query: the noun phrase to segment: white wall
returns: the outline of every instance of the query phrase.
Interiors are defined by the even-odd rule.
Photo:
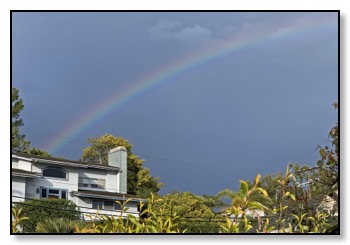
[[[116,172],[110,171],[108,171],[106,177],[106,191],[115,192],[119,192],[119,176]]]
[[[96,214],[110,216],[119,217],[121,214],[121,212],[117,210],[114,211],[110,210],[100,210],[92,209],[92,201],[91,199],[90,199],[83,200],[79,200],[78,203],[80,203],[80,210],[82,213],[84,217],[84,219],[88,221],[96,218]],[[137,209],[138,205],[139,204],[134,202],[130,202],[128,203],[124,206],[129,208],[126,213],[123,214],[123,217],[127,217],[128,215],[132,215],[136,217],[140,217]],[[85,206],[82,205],[87,205]]]
[[[16,167],[16,168],[28,171],[32,171],[31,162],[26,161],[21,159],[18,159],[18,161],[13,161],[12,164],[18,167]],[[15,168],[14,166],[13,168]]]
[[[26,179],[22,177],[16,177],[12,176],[12,196],[17,196],[25,198],[26,183]],[[12,197],[12,202],[20,202],[25,200],[21,198],[18,198]]]
[[[78,169],[70,167],[63,167],[56,166],[67,172],[67,179],[63,179],[46,177],[41,177],[33,179],[28,179],[27,183],[27,187],[26,194],[28,197],[35,198],[40,198],[40,193],[37,193],[37,189],[41,187],[60,189],[63,189],[68,191],[67,195],[67,199],[72,201],[76,201],[76,198],[71,196],[69,193],[72,191],[78,191]],[[52,165],[40,163],[34,163],[33,166],[33,172],[41,173],[44,168]]]
[[[12,168],[18,169],[18,159],[16,159],[12,158]]]
[[[79,176],[82,177],[93,178],[100,179],[104,179],[106,184],[105,189],[106,191],[113,192],[117,192],[117,174],[115,171],[111,171],[95,169],[79,169]]]

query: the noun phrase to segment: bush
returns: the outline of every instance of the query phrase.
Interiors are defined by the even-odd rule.
[[[81,227],[83,227],[83,222],[81,222],[73,220],[69,220],[62,218],[55,218],[53,219],[47,218],[42,221],[38,222],[36,228],[36,233],[73,233],[75,232],[75,228],[76,226]]]
[[[75,203],[71,201],[63,199],[37,199],[33,200],[27,200],[21,203],[15,205],[16,209],[22,209],[21,215],[30,218],[23,223],[23,232],[29,233],[33,233],[36,231],[36,227],[38,223],[43,221],[48,218],[52,219],[53,218],[63,218],[67,220],[80,220],[80,212]]]

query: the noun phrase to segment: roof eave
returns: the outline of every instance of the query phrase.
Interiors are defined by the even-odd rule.
[[[37,178],[41,177],[41,175],[29,174],[24,173],[20,173],[12,172],[12,176],[18,177],[31,178]]]
[[[118,167],[114,167],[101,165],[102,166],[96,165],[83,164],[67,162],[60,161],[56,161],[44,159],[38,158],[33,158],[31,159],[35,162],[33,163],[46,163],[59,165],[66,166],[82,168],[88,169],[86,168],[99,169],[106,170],[115,171],[119,172],[120,169]]]
[[[95,198],[106,199],[113,200],[117,200],[124,201],[129,200],[133,202],[144,202],[147,200],[145,199],[139,198],[121,197],[110,196],[106,195],[90,194],[86,193],[82,193],[78,191],[74,191],[71,193],[75,196],[80,197]]]

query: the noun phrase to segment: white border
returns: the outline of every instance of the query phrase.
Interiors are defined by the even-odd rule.
[[[291,1],[283,0],[163,0],[44,0],[0,0],[0,7],[0,57],[1,109],[0,132],[1,144],[0,151],[2,170],[1,179],[7,188],[2,188],[2,197],[6,197],[2,203],[1,214],[2,220],[0,230],[4,244],[20,243],[31,244],[43,244],[49,242],[55,244],[60,244],[66,241],[82,244],[94,244],[99,241],[104,243],[113,244],[117,242],[151,244],[169,242],[197,242],[210,244],[217,241],[225,243],[244,242],[256,242],[266,244],[278,244],[282,243],[297,244],[306,244],[314,242],[327,244],[333,241],[343,243],[350,241],[347,233],[349,220],[349,213],[346,209],[349,205],[346,189],[347,184],[346,178],[349,167],[346,167],[346,146],[344,138],[348,138],[348,133],[345,128],[347,120],[347,103],[345,97],[347,91],[346,62],[349,52],[345,44],[345,39],[349,44],[349,28],[348,21],[350,8],[347,0],[295,0]],[[273,236],[160,236],[101,236],[20,236],[10,236],[9,217],[9,200],[10,192],[9,188],[10,176],[10,129],[9,111],[10,95],[10,51],[10,10],[341,10],[342,23],[341,68],[341,76],[343,80],[341,84],[341,160],[342,182],[341,197],[342,201],[341,211],[342,235],[337,237],[333,236],[285,236],[281,237]]]

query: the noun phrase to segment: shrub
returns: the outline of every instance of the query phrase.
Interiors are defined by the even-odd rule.
[[[85,223],[73,220],[69,220],[62,218],[55,218],[53,219],[47,218],[42,221],[38,222],[35,229],[36,233],[74,233],[77,226],[78,227],[83,227]]]
[[[64,218],[68,220],[80,220],[80,212],[75,203],[71,201],[63,199],[34,199],[32,200],[27,200],[21,203],[15,205],[16,209],[22,209],[22,215],[29,218],[29,219],[22,223],[23,228],[23,232],[30,233],[34,233],[36,229],[37,223],[41,222],[48,218]]]

